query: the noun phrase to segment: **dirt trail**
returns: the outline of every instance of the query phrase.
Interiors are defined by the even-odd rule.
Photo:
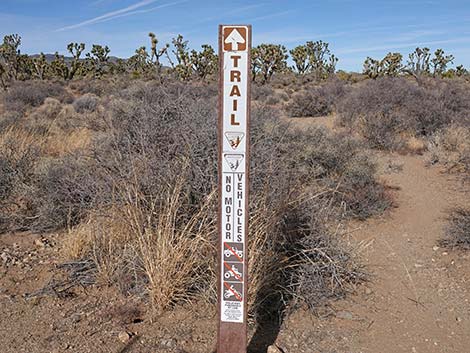
[[[448,251],[436,247],[436,242],[441,235],[445,220],[446,210],[455,205],[468,203],[469,195],[462,190],[458,181],[434,168],[427,168],[422,156],[387,155],[378,158],[384,170],[382,177],[388,185],[398,188],[395,194],[397,207],[381,219],[375,219],[365,223],[352,236],[353,240],[367,244],[364,257],[373,276],[364,295],[340,304],[341,315],[332,321],[344,338],[351,352],[374,353],[396,353],[469,352],[470,342],[470,256]],[[399,170],[391,171],[390,166],[399,166]]]
[[[310,348],[305,352],[378,353],[466,353],[470,351],[470,255],[438,248],[437,241],[442,235],[447,211],[457,205],[469,205],[470,189],[464,187],[457,177],[445,173],[437,167],[426,167],[425,157],[417,155],[378,154],[377,158],[381,179],[392,188],[396,207],[381,217],[350,226],[350,241],[364,247],[363,258],[372,276],[370,283],[356,296],[336,304],[337,314],[334,319],[316,320],[304,314],[295,315],[285,324],[289,331],[306,331],[306,326],[314,326],[319,335],[310,340]],[[290,119],[294,126],[301,129],[311,126],[320,125],[332,130],[332,119],[312,119]],[[281,333],[280,342],[285,338]]]

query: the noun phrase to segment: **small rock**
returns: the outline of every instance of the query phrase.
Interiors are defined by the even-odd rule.
[[[347,311],[340,311],[336,313],[336,317],[342,319],[348,320],[352,320],[353,318],[353,314],[351,312]]]
[[[270,345],[267,350],[267,353],[284,353],[275,345]]]
[[[118,334],[118,336],[119,340],[123,343],[127,343],[130,339],[130,336],[128,332],[122,331]]]
[[[2,260],[4,264],[6,264],[10,258],[9,259],[8,253],[7,255],[4,251],[0,256],[0,257]]]
[[[433,246],[432,250],[433,248],[433,251],[435,251],[439,250],[439,246]]]
[[[70,318],[71,322],[73,323],[77,323],[81,321],[81,318],[79,314],[73,314]]]
[[[165,338],[160,341],[160,345],[164,347],[170,348],[174,348],[176,345],[176,340],[172,338]]]
[[[442,254],[443,256],[447,256],[449,254],[447,252],[443,252]]]
[[[367,295],[371,295],[373,292],[370,288],[366,288],[365,290],[365,294]]]
[[[34,242],[35,245],[39,247],[45,247],[46,244],[40,239],[36,239]]]

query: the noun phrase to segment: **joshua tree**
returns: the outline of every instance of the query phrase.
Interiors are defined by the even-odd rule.
[[[367,57],[364,63],[363,68],[363,73],[374,79],[378,77],[384,76],[395,77],[402,73],[403,69],[402,60],[403,56],[399,53],[393,53],[389,52],[383,59],[379,61],[369,57]]]
[[[4,74],[8,80],[16,80],[20,72],[21,54],[19,48],[21,44],[21,37],[17,34],[13,34],[4,36],[3,42],[0,46],[0,62],[3,67]]]
[[[314,75],[317,80],[325,79],[330,75],[335,72],[336,66],[338,60],[335,55],[333,55],[329,49],[329,43],[321,41],[314,42],[308,41],[306,45],[308,50],[308,56],[309,60],[310,70]]]
[[[148,71],[148,65],[149,55],[147,51],[145,46],[143,46],[137,49],[136,49],[135,53],[128,61],[128,65],[131,69],[135,75],[139,75],[144,74]]]
[[[253,81],[255,80],[257,75],[261,73],[262,79],[262,83],[266,83],[270,80],[274,73],[283,71],[287,69],[287,51],[285,47],[281,45],[269,44],[262,44],[252,49],[251,56],[252,54],[252,75]]]
[[[430,52],[429,48],[421,48],[417,47],[413,53],[409,54],[409,59],[406,68],[406,72],[416,77],[423,75],[430,74]]]
[[[6,82],[5,81],[4,76],[6,72],[6,71],[3,65],[0,62],[0,84],[1,84],[3,89],[6,90],[7,88]]]
[[[95,76],[101,77],[109,68],[109,56],[110,50],[108,46],[104,47],[100,45],[94,44],[90,53],[87,53],[87,63],[89,67],[88,69],[93,72]]]
[[[67,79],[72,80],[75,76],[78,72],[78,74],[82,74],[83,66],[82,62],[80,60],[81,55],[85,49],[85,44],[83,43],[77,44],[79,43],[69,43],[67,47],[68,52],[73,56],[72,61],[68,75]]]
[[[126,60],[120,58],[119,57],[113,65],[111,65],[112,73],[117,74],[123,74],[127,72],[127,65]]]
[[[200,78],[204,80],[208,76],[216,72],[218,67],[217,65],[218,61],[218,57],[215,53],[214,49],[210,45],[204,44],[202,47],[202,51],[198,52],[195,50],[191,50],[190,60],[193,68],[195,72]]]
[[[455,73],[457,77],[462,77],[467,75],[468,74],[468,70],[462,65],[458,65],[455,70]]]
[[[157,39],[155,34],[151,32],[150,31],[149,36],[151,40],[151,55],[150,60],[157,68],[157,72],[160,73],[161,69],[161,67],[160,58],[167,53],[169,46],[168,42],[164,47],[160,48],[162,49],[157,49],[158,39]]]
[[[388,76],[395,77],[399,75],[402,71],[403,67],[402,63],[403,55],[397,52],[393,53],[389,52],[384,58],[381,62],[381,68],[384,76]]]
[[[304,45],[300,45],[291,50],[290,53],[295,64],[293,68],[299,74],[313,73],[316,79],[319,80],[326,78],[331,74],[335,72],[336,66],[338,59],[333,55],[329,49],[329,43],[321,41],[309,41]]]
[[[51,62],[50,67],[52,74],[56,77],[58,77],[67,80],[69,76],[69,69],[65,61],[65,58],[57,52],[56,51],[54,60]]]
[[[433,75],[434,77],[438,76],[442,76],[446,72],[448,64],[452,63],[454,59],[454,55],[445,55],[444,50],[442,49],[437,49],[434,54],[434,58],[431,61],[433,68]]]
[[[370,78],[375,79],[381,75],[381,64],[379,60],[374,59],[370,57],[367,57],[363,65],[363,73],[369,77]]]
[[[45,54],[41,52],[39,56],[35,58],[32,59],[33,70],[34,76],[41,80],[45,80],[48,70],[49,72],[49,65],[46,59],[46,58]]]
[[[175,38],[173,38],[172,42],[175,48],[172,52],[176,58],[177,64],[174,69],[180,79],[185,80],[189,79],[192,75],[192,68],[189,51],[188,50],[188,41],[184,40],[182,35],[180,34]]]
[[[294,64],[295,64],[293,68],[296,72],[302,75],[307,73],[309,71],[310,67],[308,49],[306,45],[300,45],[289,51],[294,62]]]

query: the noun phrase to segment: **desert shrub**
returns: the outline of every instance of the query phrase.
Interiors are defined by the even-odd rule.
[[[353,157],[342,175],[341,183],[338,189],[339,193],[337,202],[341,202],[344,206],[344,216],[351,217],[363,220],[375,215],[381,214],[392,205],[392,200],[388,194],[385,186],[375,180],[376,169],[376,165],[369,160],[365,155],[357,155]]]
[[[35,185],[35,190],[31,196],[35,217],[29,228],[35,231],[44,231],[57,230],[66,227],[71,227],[77,224],[84,218],[87,213],[98,201],[103,202],[110,194],[110,185],[102,181],[99,173],[99,169],[87,163],[79,156],[70,155],[63,158],[44,163],[37,168],[36,173],[37,181]]]
[[[23,112],[24,111],[31,107],[37,107],[43,104],[47,97],[51,97],[59,99],[61,102],[70,103],[73,98],[67,92],[63,86],[57,83],[42,81],[24,81],[26,82],[19,81],[14,84],[3,96],[4,105],[6,110],[19,111]]]
[[[285,157],[297,172],[296,178],[309,182],[313,178],[322,185],[335,191],[331,200],[342,217],[350,217],[362,219],[381,213],[392,204],[383,185],[377,182],[376,177],[377,166],[368,156],[362,144],[357,140],[345,135],[334,134],[323,128],[318,127],[307,130],[301,133],[298,132],[288,136],[289,146],[282,152],[291,157]],[[289,154],[288,151],[296,151],[296,154]]]
[[[110,178],[101,180],[113,189],[108,193],[112,198],[96,197],[100,192],[95,192],[94,202],[98,203],[106,222],[115,225],[107,230],[99,226],[103,221],[103,216],[95,218],[90,225],[91,241],[88,245],[101,272],[108,281],[122,284],[126,291],[142,291],[147,294],[155,309],[159,311],[181,301],[189,300],[194,294],[208,290],[211,277],[207,272],[207,267],[216,268],[208,260],[212,255],[215,233],[214,189],[216,184],[216,132],[213,122],[215,118],[215,97],[206,97],[203,101],[197,96],[204,96],[203,89],[185,90],[183,86],[165,87],[149,83],[139,83],[120,93],[118,98],[110,103],[112,133],[96,141],[93,158],[96,163],[93,174],[102,173]],[[121,260],[113,264],[117,256]]]
[[[285,72],[281,73],[274,74],[271,80],[270,85],[275,88],[284,89],[289,86],[294,85],[295,86],[298,79],[296,75],[292,72]]]
[[[289,95],[285,92],[283,91],[279,93],[278,96],[281,101],[286,102],[290,100]]]
[[[99,99],[96,95],[88,93],[82,96],[78,97],[72,104],[76,112],[81,114],[86,113],[90,113],[95,111],[99,103]]]
[[[42,105],[38,107],[33,109],[31,113],[25,118],[21,120],[22,125],[32,131],[43,134],[47,134],[53,124],[55,124],[58,116],[62,109],[62,105],[58,99],[52,98],[47,97]]]
[[[108,127],[87,142],[87,148],[34,161],[29,179],[24,184],[29,192],[21,194],[27,207],[16,212],[23,221],[22,226],[39,232],[71,228],[66,247],[70,256],[93,259],[103,280],[116,284],[125,292],[147,297],[158,311],[198,296],[213,301],[216,293],[216,273],[215,253],[217,248],[216,209],[217,166],[216,89],[212,86],[197,86],[137,82],[111,98],[102,101],[109,114],[102,117]],[[251,194],[250,203],[251,219],[249,240],[250,288],[250,314],[257,316],[268,309],[273,301],[282,302],[280,298],[303,298],[308,284],[298,280],[308,273],[315,273],[322,286],[312,298],[304,297],[304,302],[312,307],[325,298],[341,296],[349,280],[352,285],[361,279],[352,255],[348,257],[346,248],[341,248],[323,223],[336,225],[343,217],[363,218],[381,211],[388,202],[382,187],[375,181],[375,166],[366,156],[361,144],[351,138],[336,135],[319,128],[303,132],[295,131],[279,119],[278,112],[267,106],[254,104],[253,109],[252,137]],[[323,267],[320,253],[314,249],[322,249],[335,262]],[[44,141],[54,135],[56,130],[49,129]],[[62,121],[63,108],[53,120]],[[10,170],[6,163],[2,162],[2,170]]]
[[[0,115],[0,131],[4,131],[13,126],[18,125],[18,124],[22,117],[21,113],[17,111],[7,111]]]
[[[275,95],[274,89],[269,85],[263,85],[253,84],[251,92],[251,96],[252,100],[263,102],[271,98]]]
[[[306,305],[310,310],[317,311],[327,302],[341,298],[355,290],[356,286],[368,279],[366,271],[357,258],[358,251],[344,241],[330,233],[321,221],[313,216],[311,221],[308,235],[301,240],[301,251],[296,250],[294,255],[298,262],[298,268],[291,274],[290,285],[295,287],[295,305]]]
[[[34,168],[39,155],[40,156],[41,142],[36,139],[34,135],[18,129],[10,128],[0,133],[0,232],[8,230],[23,229],[30,219],[31,214],[30,195],[33,190],[34,178]]]
[[[464,173],[470,176],[470,125],[466,126],[452,125],[436,132],[432,137],[429,142],[430,159],[431,163],[441,163],[446,167],[448,171],[455,171]]]
[[[347,94],[349,90],[349,86],[347,86],[345,82],[335,77],[331,77],[322,87],[322,91],[323,90],[329,106],[334,107],[335,111],[337,102],[341,101],[346,94]]]
[[[363,135],[374,148],[399,149],[405,145],[408,137],[430,136],[436,131],[454,122],[464,119],[469,108],[469,93],[461,84],[450,81],[432,81],[420,86],[404,78],[383,78],[376,80],[370,80],[363,83],[351,91],[337,104],[337,108],[340,124]]]
[[[76,92],[80,95],[92,94],[99,97],[103,96],[107,92],[109,92],[109,88],[110,84],[107,79],[83,79],[69,82],[69,88]]]
[[[288,113],[291,117],[315,117],[329,115],[332,111],[332,107],[322,88],[312,88],[305,92],[300,93],[296,94],[292,97],[292,101],[287,105],[286,109]]]
[[[445,236],[439,241],[440,245],[448,248],[466,250],[470,250],[470,208],[459,207],[461,208],[456,208],[451,211],[448,217],[448,223],[445,229]]]
[[[216,290],[214,257],[217,245],[215,189],[216,191],[216,126],[215,95],[203,94],[204,88],[186,89],[179,85],[162,87],[151,83],[139,83],[120,93],[110,106],[112,133],[96,141],[94,156],[96,166],[88,170],[102,169],[102,174],[110,177],[102,181],[112,185],[111,199],[101,199],[100,217],[91,216],[86,245],[101,271],[110,282],[123,284],[126,291],[145,291],[157,310],[162,310],[181,301],[189,300],[196,295],[215,301]],[[308,235],[303,232],[304,224],[293,221],[307,217],[294,215],[315,206],[304,207],[312,198],[318,209],[331,202],[332,188],[346,168],[346,158],[336,151],[326,158],[320,150],[331,142],[325,142],[310,159],[295,156],[288,152],[298,148],[309,149],[312,142],[309,134],[302,139],[297,132],[289,132],[288,126],[280,122],[275,111],[264,106],[253,108],[253,143],[250,243],[250,313],[256,316],[266,310],[266,302],[280,295],[293,297],[297,287],[290,287],[291,294],[285,293],[287,276],[290,266],[281,260],[297,248],[303,250],[306,246],[301,241]],[[300,186],[306,182],[311,182],[311,192],[329,194],[330,198],[316,199],[302,192]],[[102,227],[103,215],[114,227]],[[77,246],[71,245],[74,254],[84,255]],[[318,138],[328,140],[326,133],[317,131]],[[187,271],[174,271],[188,265]],[[77,234],[84,234],[79,224]],[[80,236],[75,239],[80,244]],[[324,181],[316,183],[319,178]]]

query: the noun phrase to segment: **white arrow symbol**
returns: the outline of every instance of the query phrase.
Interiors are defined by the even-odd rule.
[[[233,29],[231,33],[229,34],[225,40],[226,45],[227,44],[230,44],[231,42],[232,50],[237,51],[238,49],[238,44],[245,44],[245,40],[242,35],[241,35],[237,29]]]

